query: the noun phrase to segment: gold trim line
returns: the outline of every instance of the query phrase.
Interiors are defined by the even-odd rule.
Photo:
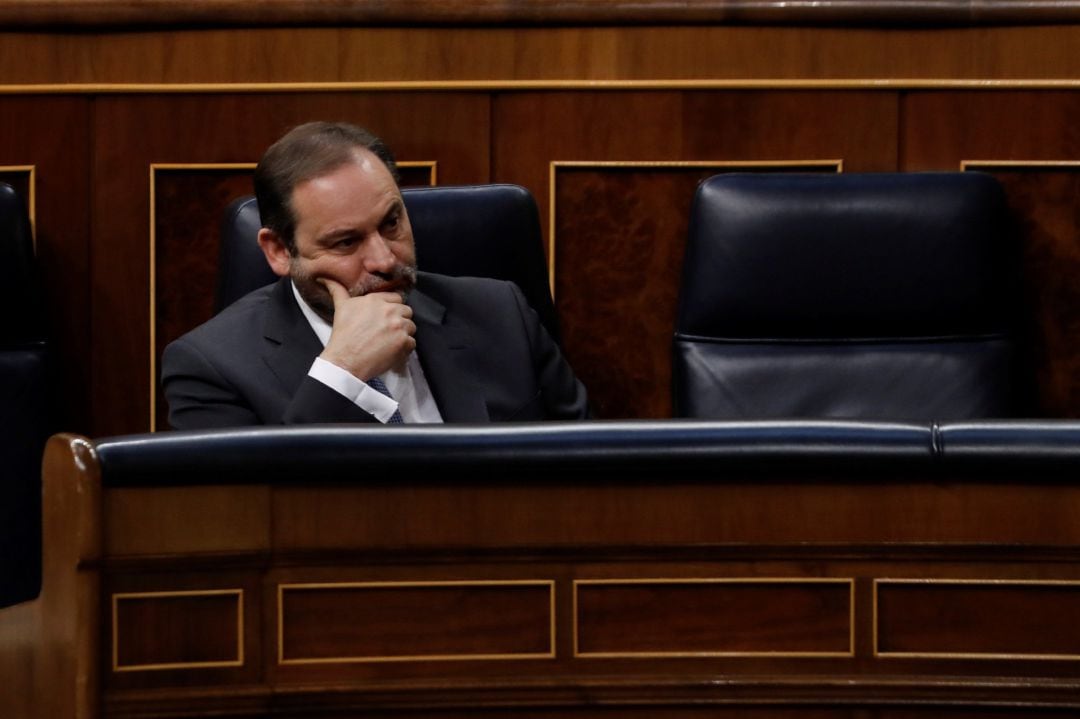
[[[233,589],[164,591],[112,593],[112,671],[117,673],[129,672],[230,667],[239,667],[244,665],[244,589]],[[168,663],[119,665],[119,624],[118,617],[120,600],[135,599],[223,596],[235,595],[237,600],[237,659],[231,660],[196,662],[176,662]]]
[[[1029,653],[1005,652],[884,652],[880,650],[879,637],[879,596],[878,589],[880,585],[951,585],[955,586],[1016,587],[1032,586],[1037,587],[1068,587],[1080,589],[1080,580],[981,579],[948,579],[930,578],[902,579],[882,578],[873,580],[872,589],[872,645],[874,658],[893,659],[998,660],[1021,661],[1073,661],[1080,660],[1080,654]]]
[[[570,90],[621,90],[828,89],[849,90],[959,89],[997,90],[1028,89],[1080,89],[1080,79],[1066,78],[721,78],[672,79],[542,79],[520,80],[510,79],[328,81],[297,82],[117,83],[33,83],[0,85],[0,94],[152,94],[297,92],[490,91]]]

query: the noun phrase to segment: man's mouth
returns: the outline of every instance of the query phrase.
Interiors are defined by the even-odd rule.
[[[375,292],[396,292],[401,291],[407,288],[407,283],[404,278],[397,278],[387,282],[370,291]]]
[[[366,286],[362,286],[358,288],[359,291],[354,296],[383,292],[394,292],[404,294],[411,290],[414,284],[413,278],[407,272],[402,272],[389,279],[383,280],[375,284]]]

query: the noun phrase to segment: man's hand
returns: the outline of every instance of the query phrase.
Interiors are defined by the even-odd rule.
[[[322,354],[322,358],[348,371],[361,380],[366,381],[391,369],[402,365],[416,345],[414,337],[416,326],[412,320],[412,310],[397,292],[376,292],[352,298],[344,286],[330,278],[319,278],[320,282],[326,287],[334,303],[334,316],[331,336]]]

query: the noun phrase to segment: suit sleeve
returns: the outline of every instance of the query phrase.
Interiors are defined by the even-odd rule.
[[[281,421],[285,424],[332,423],[378,423],[377,419],[371,414],[362,409],[351,400],[320,381],[310,376],[306,376],[287,408]]]
[[[311,377],[305,377],[295,394],[288,402],[280,417],[265,416],[245,395],[244,391],[222,374],[211,360],[194,344],[182,338],[171,343],[165,350],[162,361],[162,382],[169,409],[169,425],[175,429],[204,429],[271,424],[333,423],[340,422],[375,422],[375,418],[335,391]]]
[[[169,344],[166,348],[162,358],[162,385],[169,409],[169,425],[175,429],[202,429],[262,424],[253,409],[247,405],[196,347],[182,338]]]
[[[578,379],[557,345],[540,321],[539,317],[529,304],[516,284],[508,283],[511,287],[518,311],[526,328],[529,340],[534,369],[543,399],[546,418],[552,420],[572,420],[589,419],[591,415],[585,387]]]

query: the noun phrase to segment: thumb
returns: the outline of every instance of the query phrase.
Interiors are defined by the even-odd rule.
[[[336,308],[343,302],[351,298],[346,288],[340,283],[330,278],[323,277],[316,280],[325,287],[329,293]]]

